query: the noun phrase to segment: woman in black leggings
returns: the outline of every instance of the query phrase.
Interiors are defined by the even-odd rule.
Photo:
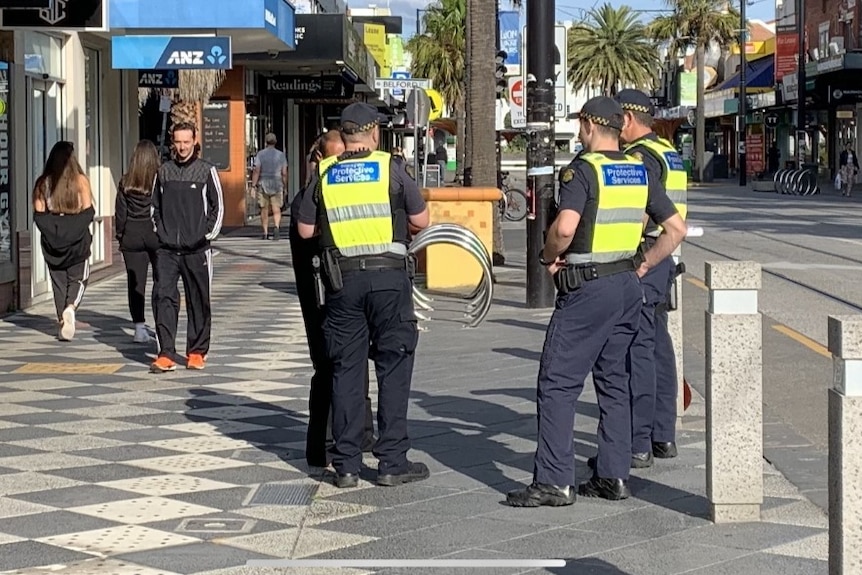
[[[116,201],[115,218],[116,236],[123,254],[127,273],[129,309],[135,326],[134,342],[149,343],[150,338],[145,322],[146,293],[148,270],[148,265],[152,267],[154,284],[158,282],[156,260],[156,256],[159,244],[154,228],[151,212],[153,186],[160,163],[159,154],[154,144],[148,140],[142,140],[136,146],[131,156],[127,172],[120,181]],[[151,302],[155,320],[155,304]]]

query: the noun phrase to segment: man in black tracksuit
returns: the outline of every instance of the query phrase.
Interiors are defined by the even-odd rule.
[[[153,197],[153,220],[160,245],[157,261],[159,279],[156,298],[157,316],[156,332],[160,349],[158,357],[151,367],[151,371],[157,373],[175,370],[176,352],[175,343],[179,311],[177,281],[181,277],[183,282],[188,320],[187,339],[187,369],[203,369],[210,344],[211,324],[210,296],[212,277],[212,255],[209,243],[218,236],[222,224],[224,208],[221,184],[215,167],[198,157],[195,145],[196,126],[186,123],[180,123],[171,128],[175,157],[160,167],[154,186]]]

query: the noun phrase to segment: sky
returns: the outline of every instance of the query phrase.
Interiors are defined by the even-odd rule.
[[[416,10],[425,8],[431,3],[427,0],[376,0],[376,5],[380,7],[388,5],[394,14],[403,17],[403,38],[408,38],[414,34],[416,29]],[[556,17],[558,21],[577,19],[584,10],[599,6],[606,1],[617,7],[625,4],[632,5],[632,1],[612,0],[556,0]],[[774,0],[755,0],[747,4],[747,17],[751,19],[759,19],[768,21],[774,19]],[[637,0],[637,7],[642,10],[662,10],[668,6],[664,0]],[[350,7],[361,8],[375,2],[375,0],[349,0]],[[660,13],[643,12],[643,17],[648,20]],[[502,0],[502,9],[508,9],[507,0]],[[522,21],[525,13],[522,7]]]

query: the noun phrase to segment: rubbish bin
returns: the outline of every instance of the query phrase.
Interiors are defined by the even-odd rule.
[[[713,182],[714,178],[714,152],[706,151],[704,155],[704,165],[703,170],[702,183],[708,183]]]

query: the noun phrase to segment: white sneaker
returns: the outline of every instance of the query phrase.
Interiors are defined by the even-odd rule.
[[[76,325],[75,309],[71,305],[64,310],[62,317],[62,322],[60,328],[60,339],[64,341],[70,341],[74,338]]]
[[[134,342],[139,343],[150,343],[150,337],[145,325],[143,324],[136,324],[134,338]]]

